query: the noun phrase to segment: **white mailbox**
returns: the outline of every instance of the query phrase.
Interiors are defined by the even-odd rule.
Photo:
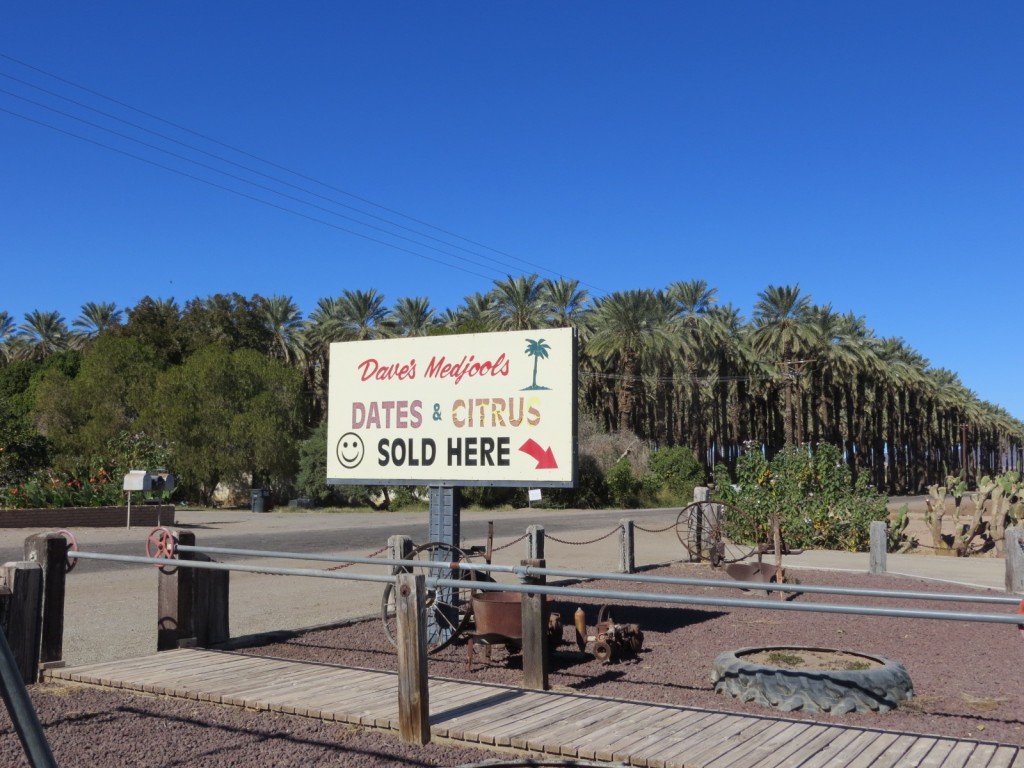
[[[149,473],[143,470],[132,470],[125,475],[123,483],[123,490],[128,491],[151,491],[153,479]]]

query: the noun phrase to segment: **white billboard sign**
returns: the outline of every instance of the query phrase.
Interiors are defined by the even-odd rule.
[[[329,379],[327,476],[332,484],[493,485],[541,487],[572,487],[576,478],[576,339],[573,329],[547,329],[534,331],[473,334],[336,343],[331,345]]]

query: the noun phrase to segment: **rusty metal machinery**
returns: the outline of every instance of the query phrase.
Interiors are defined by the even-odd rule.
[[[592,643],[592,652],[596,659],[605,664],[610,664],[639,654],[643,646],[644,635],[637,624],[619,624],[614,621],[609,606],[601,606],[593,635],[587,633],[585,615],[582,608],[577,609],[574,619],[577,645],[581,652],[585,650],[587,643]]]

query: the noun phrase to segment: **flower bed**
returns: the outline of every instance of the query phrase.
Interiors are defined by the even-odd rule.
[[[126,526],[128,522],[128,508],[123,506],[46,508],[24,509],[0,509],[0,528],[23,528],[46,529],[88,527],[109,527]],[[175,506],[170,504],[153,505],[141,504],[132,506],[130,522],[132,526],[143,526],[174,525]]]

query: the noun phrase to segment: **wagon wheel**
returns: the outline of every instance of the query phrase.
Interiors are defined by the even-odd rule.
[[[471,619],[471,595],[473,582],[484,578],[474,572],[450,568],[451,563],[470,559],[465,552],[454,546],[443,542],[432,542],[415,547],[406,559],[437,563],[434,565],[426,565],[421,569],[428,578],[448,579],[464,581],[467,586],[427,588],[426,600],[428,653],[435,653],[449,646],[467,627]],[[396,597],[395,584],[389,583],[385,587],[381,603],[381,616],[385,634],[392,645],[397,645],[398,634],[395,603]]]
[[[713,566],[740,561],[756,553],[759,544],[766,539],[766,534],[754,519],[735,506],[723,503],[702,501],[692,503],[681,510],[677,518],[676,533],[693,562],[709,561]]]

